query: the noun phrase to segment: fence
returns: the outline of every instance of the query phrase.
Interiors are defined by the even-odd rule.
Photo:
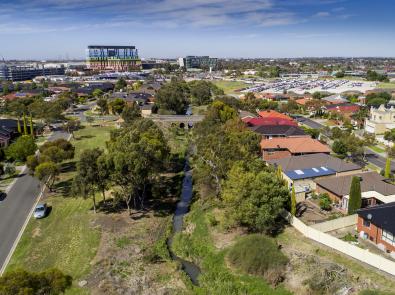
[[[347,255],[376,268],[392,275],[395,276],[395,262],[378,255],[372,253],[367,250],[365,250],[338,239],[328,234],[322,232],[314,228],[308,226],[295,217],[293,217],[287,212],[285,216],[292,226],[304,235],[304,236]]]
[[[328,232],[347,227],[352,226],[357,224],[357,214],[356,214],[348,216],[344,217],[343,217],[328,221],[311,225],[311,228],[313,228],[322,232]]]

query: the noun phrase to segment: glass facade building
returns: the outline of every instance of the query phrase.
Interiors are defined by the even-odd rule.
[[[216,58],[211,58],[208,56],[187,56],[185,59],[184,64],[187,69],[200,68],[205,68],[210,69],[208,68],[214,69],[216,68],[218,59]]]
[[[93,70],[106,71],[126,71],[141,70],[141,61],[138,54],[138,51],[135,46],[111,46],[95,45],[91,45],[86,49],[87,57],[87,64],[89,68]]]

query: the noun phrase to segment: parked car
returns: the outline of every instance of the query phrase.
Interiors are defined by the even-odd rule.
[[[34,210],[34,218],[38,219],[43,218],[46,216],[48,208],[46,203],[42,203],[44,204],[38,204]]]
[[[6,197],[6,193],[5,193],[1,191],[0,192],[0,202],[4,201]]]

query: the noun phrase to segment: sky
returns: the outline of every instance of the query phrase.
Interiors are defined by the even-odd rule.
[[[172,58],[188,55],[207,55],[223,58],[249,58],[312,57],[337,56],[351,57],[366,56],[395,56],[395,19],[392,14],[395,9],[395,1],[389,0],[183,0],[0,0],[0,58],[11,59],[52,59],[85,58],[85,48],[89,45],[136,45],[142,58]]]

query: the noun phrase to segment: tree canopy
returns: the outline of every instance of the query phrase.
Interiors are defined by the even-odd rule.
[[[0,277],[0,294],[5,295],[39,295],[50,294],[54,295],[63,294],[72,284],[72,277],[64,274],[60,271],[56,269],[51,269],[37,273],[33,273],[22,270],[17,270],[9,272]]]
[[[185,114],[186,111],[189,104],[189,88],[186,82],[181,80],[173,79],[171,82],[167,83],[160,88],[157,93],[156,98],[156,103],[160,109],[162,109],[173,112],[177,114]]]

